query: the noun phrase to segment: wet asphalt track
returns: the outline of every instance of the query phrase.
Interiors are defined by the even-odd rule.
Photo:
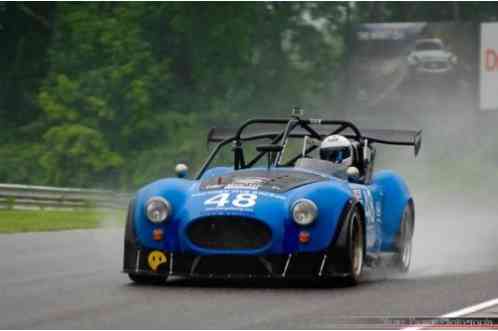
[[[380,274],[372,275],[362,284],[353,288],[331,287],[321,283],[269,281],[250,282],[238,281],[191,281],[173,278],[166,286],[139,286],[131,284],[126,275],[120,273],[122,257],[122,230],[87,230],[7,235],[0,235],[0,328],[22,329],[27,328],[100,328],[132,328],[136,329],[163,328],[183,329],[252,328],[351,328],[359,325],[343,324],[350,322],[362,323],[353,317],[438,316],[483,301],[498,297],[498,222],[492,213],[487,211],[481,215],[467,216],[451,198],[451,208],[441,208],[442,198],[435,203],[419,201],[414,244],[414,262],[410,273],[402,277],[390,277]]]

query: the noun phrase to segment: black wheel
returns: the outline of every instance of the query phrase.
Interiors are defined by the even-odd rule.
[[[364,231],[362,217],[357,208],[351,214],[348,224],[349,228],[348,229],[348,255],[346,259],[347,265],[349,269],[348,274],[344,279],[346,285],[356,285],[360,280],[362,275],[364,263]]]
[[[414,213],[412,204],[408,204],[405,208],[401,221],[400,225],[400,229],[396,239],[396,251],[394,259],[394,265],[395,271],[404,273],[408,272],[410,265],[411,261],[412,247],[412,241],[414,225]]]
[[[165,283],[167,279],[167,276],[151,275],[129,273],[128,275],[130,279],[134,282],[138,284],[147,285],[159,285]]]

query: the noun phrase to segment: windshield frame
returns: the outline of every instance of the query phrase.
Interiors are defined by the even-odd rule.
[[[259,152],[253,159],[248,162],[244,160],[243,142],[267,139],[271,139],[271,145],[280,146],[281,150],[274,155],[273,161],[270,166],[274,167],[291,166],[303,155],[302,151],[283,164],[281,162],[282,156],[289,138],[303,138],[306,136],[314,138],[322,141],[322,137],[334,134],[338,134],[348,129],[353,132],[352,138],[358,141],[362,141],[362,135],[359,129],[353,123],[346,121],[337,121],[317,119],[302,119],[296,116],[289,119],[252,119],[247,121],[238,128],[234,136],[228,138],[218,143],[201,167],[194,179],[199,180],[208,168],[223,146],[233,143],[234,163],[233,165],[235,170],[251,168],[268,152]],[[280,124],[285,125],[284,129],[269,132],[243,136],[244,131],[249,127],[257,124],[259,125],[266,124]],[[310,125],[331,126],[336,127],[325,135],[319,133]],[[304,155],[308,154],[319,146],[313,145],[304,150]],[[304,131],[297,132],[298,127]]]
[[[422,41],[417,41],[415,45],[415,51],[432,51],[437,50],[441,51],[445,50],[445,47],[443,43],[439,40],[420,40]],[[426,46],[427,45],[431,45],[430,49],[423,46]],[[425,48],[420,48],[421,46],[424,47]]]

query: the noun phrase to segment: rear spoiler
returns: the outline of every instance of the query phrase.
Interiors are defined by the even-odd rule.
[[[363,138],[371,142],[382,144],[408,146],[414,146],[414,154],[417,156],[421,147],[422,130],[394,130],[372,129],[360,129]],[[208,143],[219,142],[234,138],[237,131],[237,129],[229,128],[211,128],[207,135]],[[277,137],[282,131],[257,130],[257,129],[249,133],[243,133],[241,137],[241,141],[247,141],[267,138],[271,139]],[[291,137],[303,137],[310,134],[304,130],[294,130],[288,135]],[[323,137],[331,134],[331,130],[326,130],[322,127],[314,127],[315,130]],[[351,130],[344,130],[346,131],[339,133],[351,138],[355,136]]]
[[[422,130],[394,130],[372,129],[365,129],[361,130],[363,137],[367,139],[372,142],[383,144],[393,145],[412,146],[414,147],[414,155],[417,156],[419,152],[421,147],[422,137]]]

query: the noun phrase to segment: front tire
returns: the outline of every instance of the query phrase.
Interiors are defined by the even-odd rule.
[[[348,286],[356,285],[361,279],[363,271],[364,261],[364,254],[365,250],[364,243],[365,243],[364,236],[364,229],[361,215],[358,209],[355,209],[351,215],[348,224],[348,233],[347,248],[348,246],[346,261],[348,268],[348,275],[343,279]]]

